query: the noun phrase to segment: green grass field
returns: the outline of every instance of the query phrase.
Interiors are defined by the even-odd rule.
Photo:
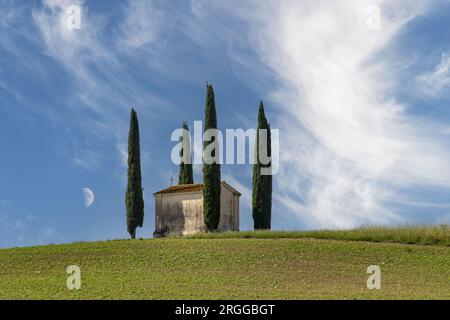
[[[0,299],[225,299],[440,299],[450,299],[450,262],[449,229],[445,226],[429,228],[406,228],[391,230],[378,228],[378,234],[372,228],[371,239],[366,239],[359,230],[333,234],[329,232],[301,233],[260,232],[205,235],[189,238],[175,238],[140,240],[128,240],[57,245],[0,250]],[[82,290],[69,291],[66,286],[66,267],[75,264],[81,267]],[[379,265],[381,269],[381,290],[367,290],[366,283],[368,276],[366,270],[369,265]],[[350,241],[345,240],[371,240],[380,242]]]
[[[368,227],[345,230],[291,231],[258,231],[236,232],[212,233],[203,233],[190,236],[191,239],[205,239],[244,238],[255,238],[259,239],[270,238],[295,238],[293,239],[304,238],[325,239],[357,241],[384,242],[406,244],[439,245],[450,246],[450,227],[447,225],[438,225],[436,226],[395,227],[388,228],[384,227]]]

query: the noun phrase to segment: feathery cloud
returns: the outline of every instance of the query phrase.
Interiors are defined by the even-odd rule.
[[[450,53],[443,53],[439,62],[432,71],[418,76],[417,81],[422,92],[427,95],[433,97],[437,96],[450,86]]]
[[[247,64],[257,75],[261,66],[269,66],[275,80],[271,95],[272,102],[278,106],[279,115],[272,127],[281,127],[281,172],[276,178],[275,199],[308,227],[352,227],[364,224],[383,224],[404,222],[409,218],[402,208],[401,201],[409,198],[412,188],[450,188],[450,174],[448,170],[449,144],[444,134],[443,125],[433,120],[424,120],[408,112],[408,106],[398,102],[393,94],[396,84],[390,80],[391,65],[383,52],[408,23],[428,9],[425,1],[404,1],[288,1],[265,2],[263,6],[253,2],[237,6],[236,2],[227,2],[225,10],[248,24],[247,40],[254,46],[260,62]],[[375,3],[380,8],[381,18],[380,28],[367,28],[368,8]]]

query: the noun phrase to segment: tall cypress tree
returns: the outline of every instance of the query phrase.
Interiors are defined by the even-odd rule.
[[[261,163],[261,156],[259,152],[260,136],[260,129],[265,129],[267,133],[266,147],[267,152],[266,156],[271,157],[271,141],[270,126],[265,115],[263,102],[261,101],[259,106],[258,117],[258,121],[255,150],[255,162],[253,166],[253,182],[252,205],[252,214],[254,222],[254,229],[270,229],[271,227],[272,188],[272,175],[261,175],[261,168],[271,168],[271,163],[265,164]]]
[[[265,186],[266,193],[265,196],[265,202],[264,204],[266,209],[265,212],[265,229],[271,229],[271,220],[272,198],[272,178],[273,180],[272,174],[268,174],[270,175],[264,175]],[[271,157],[271,129],[270,122],[269,124],[266,118],[267,128],[267,153],[268,157]],[[265,166],[271,169],[272,163],[271,165],[271,161],[269,164]]]
[[[192,159],[190,151],[190,139],[189,135],[183,135],[183,147],[181,151],[180,152],[181,161],[180,166],[179,179],[179,183],[177,184],[193,184],[194,182],[193,176]],[[182,128],[186,130],[186,131],[190,131],[186,122],[183,122]],[[185,163],[184,158],[189,159],[189,163]]]
[[[205,163],[205,157],[209,156],[213,158],[217,158],[219,150],[212,150],[211,155],[203,154],[204,159],[203,168],[203,207],[204,221],[208,231],[213,231],[217,229],[220,218],[220,202],[221,186],[220,167],[220,163],[215,162],[211,164]],[[212,85],[207,84],[207,91],[205,113],[205,126],[204,128],[205,132],[209,129],[217,129],[217,121],[215,103],[214,93]],[[204,151],[209,144],[214,143],[214,137],[209,141],[204,141]]]
[[[127,229],[132,239],[135,239],[136,233],[136,227],[143,227],[144,211],[144,207],[141,172],[140,151],[139,127],[137,114],[133,108],[131,111],[129,136],[128,145],[128,181],[125,200],[126,206]]]

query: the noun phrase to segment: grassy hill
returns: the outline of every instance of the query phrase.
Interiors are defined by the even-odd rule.
[[[431,228],[369,229],[335,232],[250,232],[204,235],[188,238],[175,238],[140,240],[128,240],[43,246],[0,250],[0,299],[22,298],[27,299],[241,299],[287,299],[324,298],[363,299],[384,298],[389,299],[450,298],[450,263],[449,228],[444,226]],[[79,265],[81,269],[82,287],[80,291],[69,291],[66,286],[66,267],[73,264]],[[366,270],[369,265],[379,265],[382,273],[381,290],[367,290],[366,283],[368,276]]]

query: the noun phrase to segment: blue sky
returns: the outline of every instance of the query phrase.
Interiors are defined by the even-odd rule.
[[[280,129],[280,172],[274,178],[273,228],[278,229],[340,228],[371,224],[448,223],[450,218],[450,95],[450,3],[446,1],[353,1],[216,1],[208,0],[174,1],[143,0],[129,1],[0,1],[0,246],[4,247],[128,237],[125,223],[126,149],[130,107],[137,109],[140,122],[144,193],[146,206],[144,228],[138,230],[138,237],[151,237],[154,225],[153,192],[169,186],[171,176],[177,179],[178,167],[170,162],[171,134],[185,120],[193,127],[193,120],[202,120],[206,80],[214,85],[220,129],[254,128],[259,99],[265,100],[267,116],[273,127]],[[241,229],[251,229],[251,165],[222,165],[222,178],[241,191]],[[81,7],[81,30],[68,30],[66,9],[71,3]],[[373,29],[366,23],[372,12],[366,9],[375,4],[380,10],[380,26]],[[91,188],[95,194],[95,204],[85,208],[82,187]],[[202,181],[198,166],[195,170],[195,181]]]

